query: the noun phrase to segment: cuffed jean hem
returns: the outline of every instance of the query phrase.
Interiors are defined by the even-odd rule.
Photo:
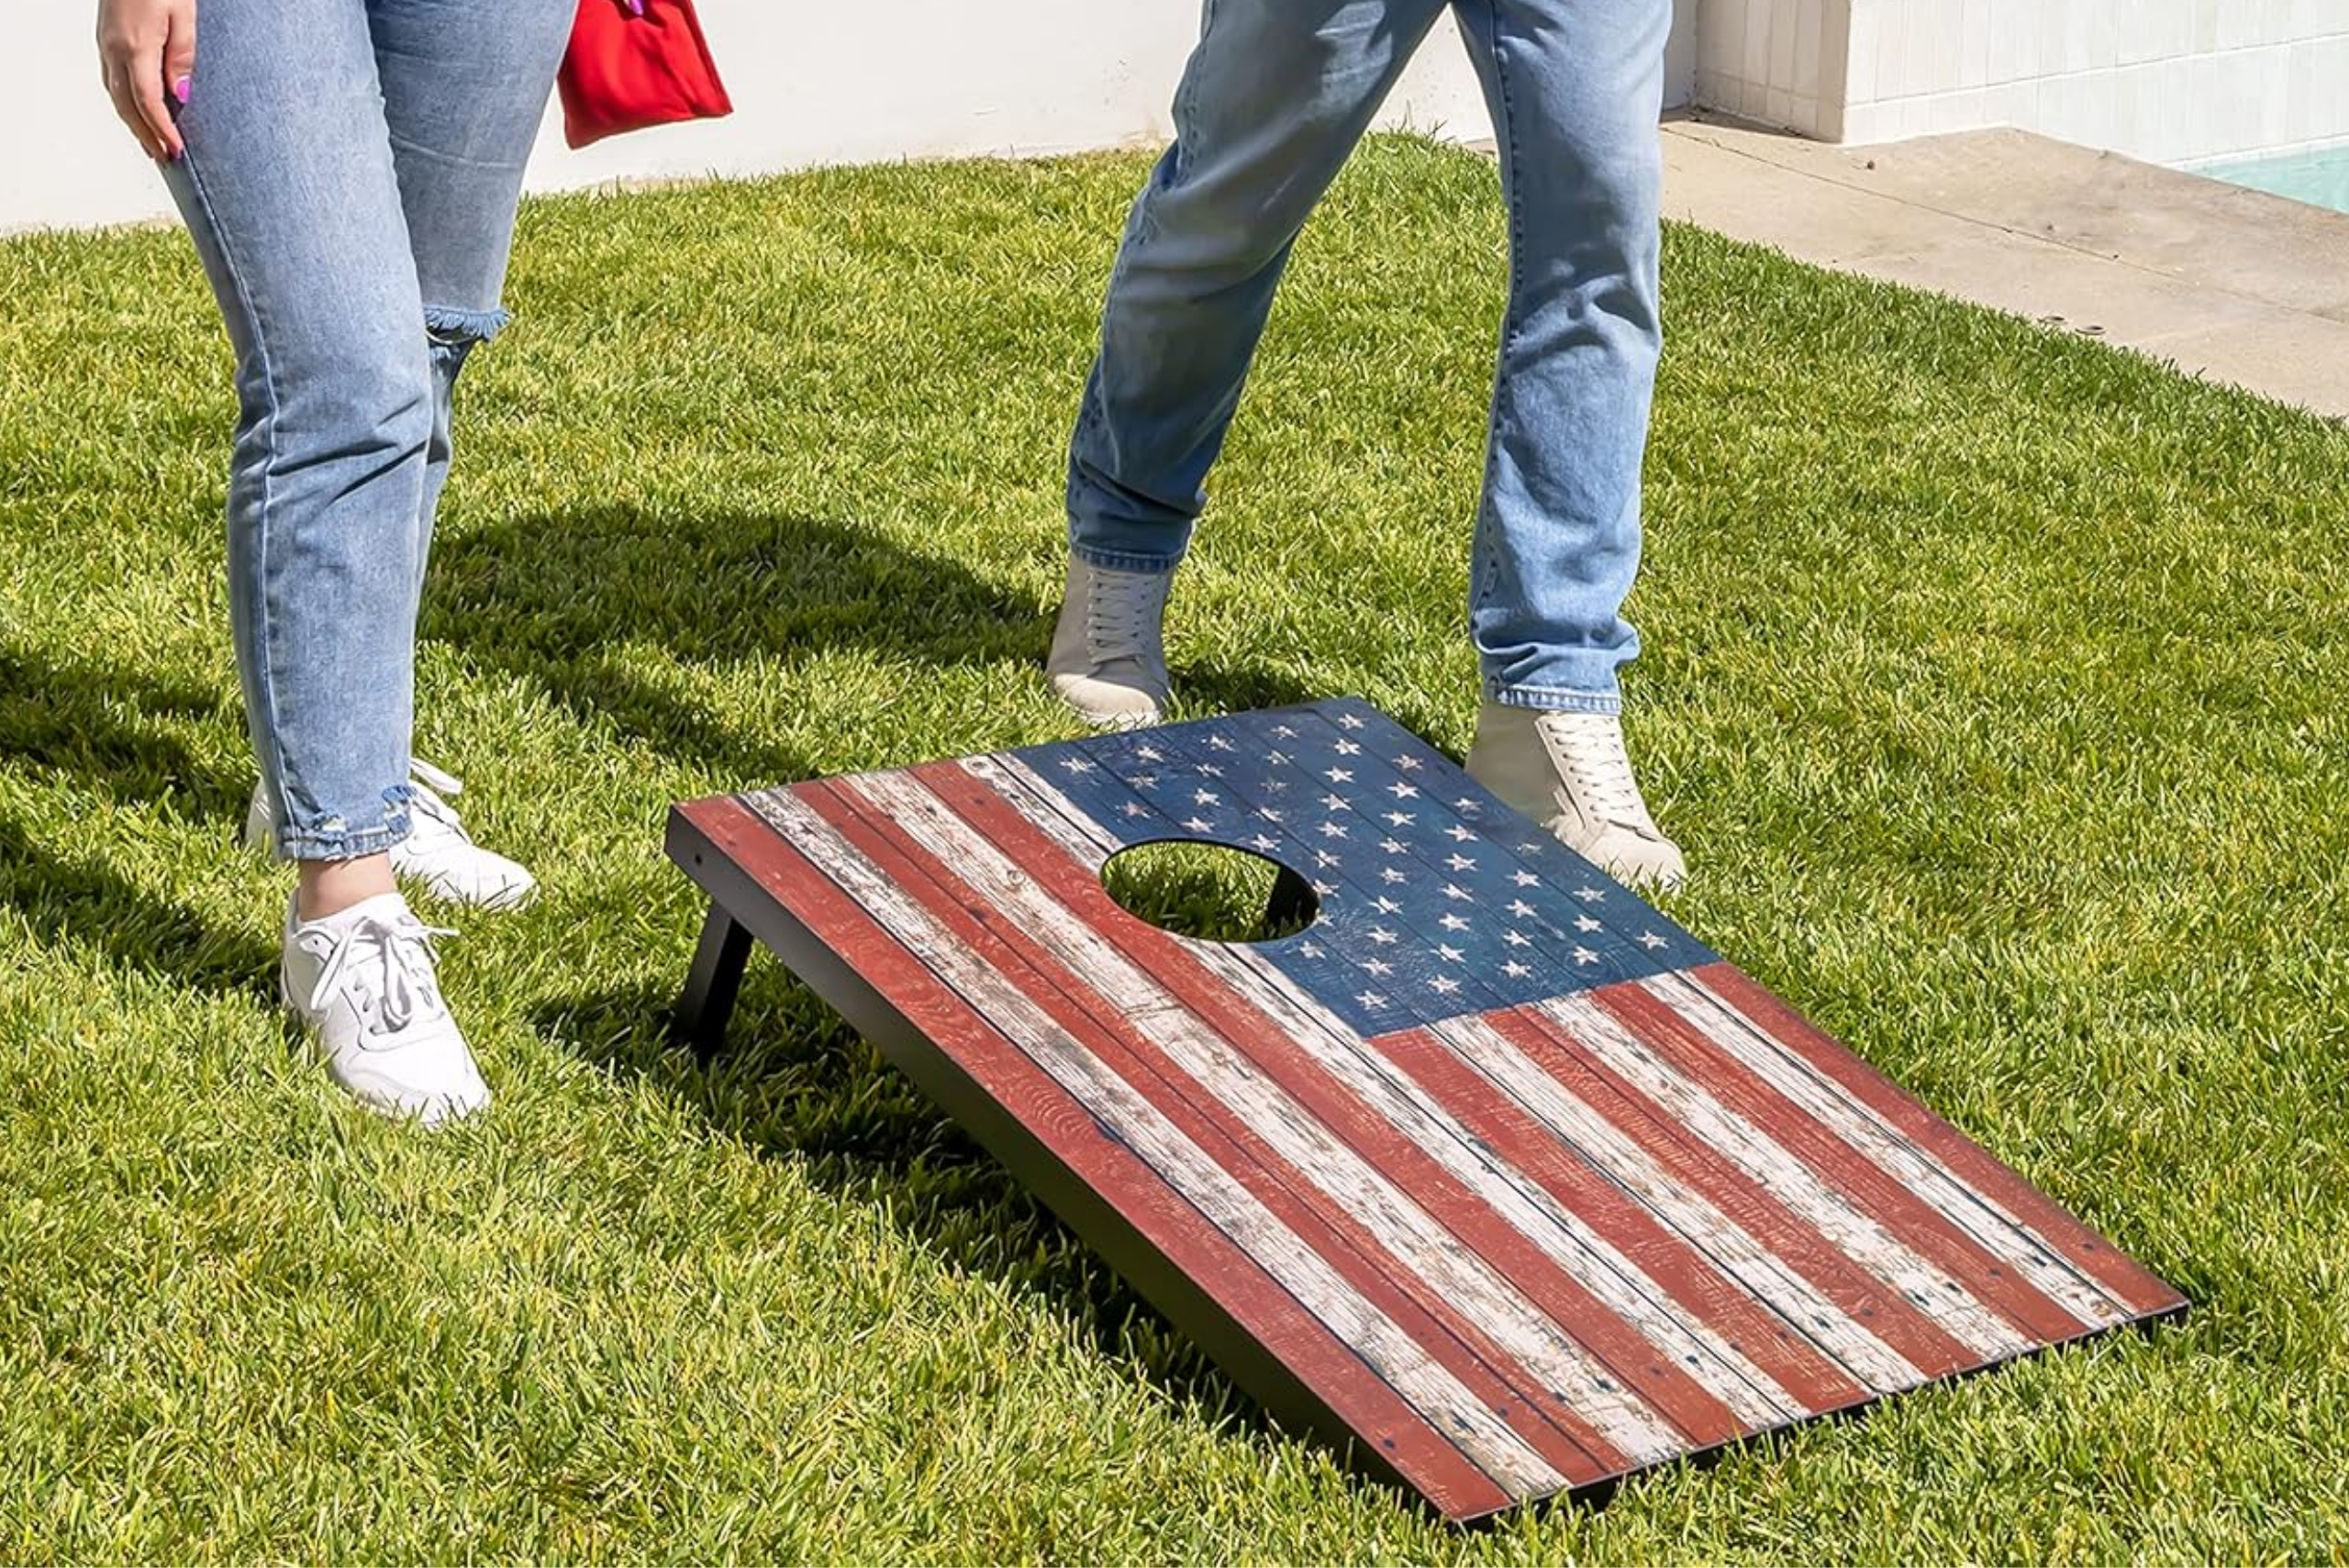
[[[1155,575],[1170,573],[1176,570],[1185,557],[1179,552],[1172,556],[1141,554],[1130,552],[1101,550],[1071,541],[1070,550],[1073,556],[1096,569],[1143,573]]]
[[[281,829],[276,836],[276,858],[285,862],[337,862],[355,860],[385,853],[411,836],[411,820],[405,812],[389,818],[384,826],[352,832],[332,833],[289,833]]]
[[[428,334],[442,341],[472,344],[485,343],[495,339],[512,320],[511,313],[502,309],[467,309],[428,304],[425,307],[425,318]]]
[[[1486,682],[1486,700],[1500,706],[1540,711],[1614,716],[1622,712],[1620,692],[1529,686],[1506,686],[1489,680]]]

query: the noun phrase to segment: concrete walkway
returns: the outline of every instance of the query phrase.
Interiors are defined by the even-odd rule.
[[[2349,217],[2009,129],[1967,133],[1872,148],[1833,147],[1730,124],[1690,119],[1665,126],[1666,210],[1671,216],[1813,262],[1975,301],[2141,350],[2198,374],[2340,417],[2349,417]]]

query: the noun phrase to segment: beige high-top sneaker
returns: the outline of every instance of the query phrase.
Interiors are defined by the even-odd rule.
[[[1672,890],[1682,884],[1686,873],[1682,853],[1654,823],[1642,797],[1628,758],[1620,720],[1612,715],[1548,712],[1488,703],[1481,709],[1476,737],[1466,765],[1468,773],[1509,806],[1551,830],[1560,840],[1628,885]]]
[[[1161,721],[1171,684],[1163,647],[1163,623],[1174,573],[1145,573],[1095,567],[1072,554],[1068,564],[1067,585],[1046,668],[1059,696],[1088,723],[1102,728],[1130,728]]]

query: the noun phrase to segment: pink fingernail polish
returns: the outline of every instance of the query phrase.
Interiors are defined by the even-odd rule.
[[[640,17],[645,15],[645,6],[644,0],[627,0],[628,6],[632,15]]]
[[[192,85],[192,78],[187,75],[182,75],[173,82],[172,89],[175,99],[183,106],[186,106],[190,100]]]

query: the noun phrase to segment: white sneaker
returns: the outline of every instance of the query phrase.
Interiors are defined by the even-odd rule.
[[[461,780],[422,761],[411,759],[411,833],[388,852],[394,872],[441,900],[494,911],[514,910],[528,903],[536,893],[536,881],[522,865],[475,844],[447,798],[462,792]],[[245,838],[250,848],[274,852],[274,832],[265,790],[257,785],[249,811]]]
[[[1548,712],[1488,703],[1481,708],[1476,737],[1466,765],[1468,773],[1513,808],[1541,824],[1567,846],[1629,885],[1672,890],[1680,886],[1687,873],[1682,853],[1653,822],[1633,776],[1619,718],[1614,716]]]
[[[297,922],[290,906],[284,940],[281,989],[285,1005],[306,1026],[331,1077],[361,1104],[381,1114],[436,1127],[479,1111],[490,1103],[490,1093],[447,1006],[438,982],[433,939],[451,933],[423,925],[397,894],[387,893],[318,920]]]
[[[1163,644],[1163,623],[1174,573],[1127,572],[1096,567],[1072,554],[1068,562],[1067,584],[1046,667],[1056,692],[1085,722],[1103,728],[1128,728],[1160,722],[1171,691]]]

